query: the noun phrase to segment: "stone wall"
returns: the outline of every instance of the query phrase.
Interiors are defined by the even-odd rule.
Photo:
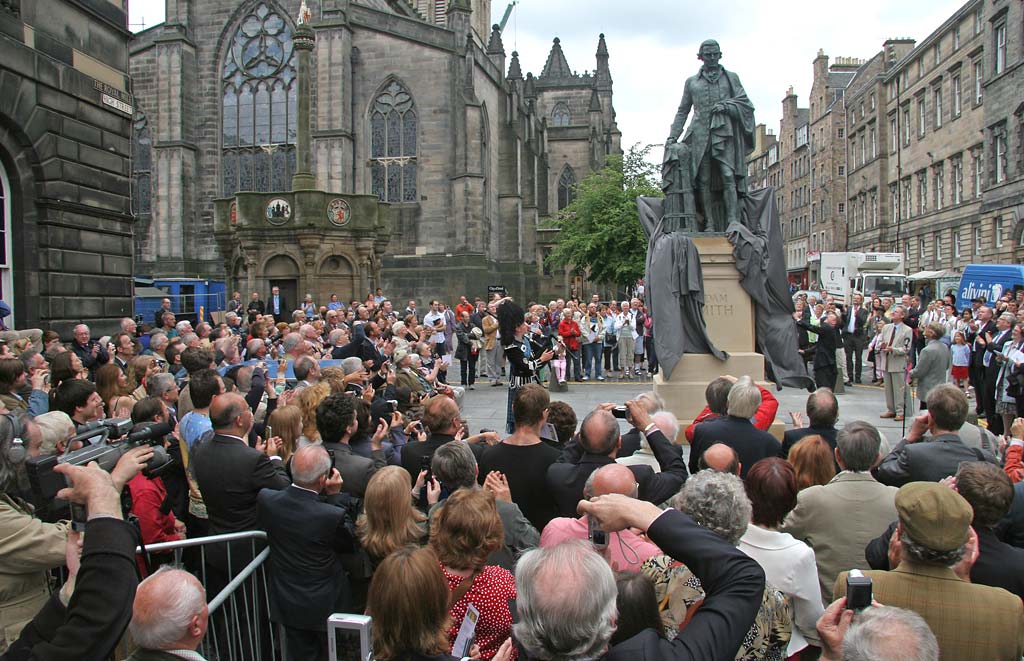
[[[132,220],[129,207],[130,105],[126,76],[127,38],[125,7],[106,2],[98,13],[88,13],[74,3],[57,0],[22,1],[19,15],[12,14],[9,5],[0,10],[0,159],[11,186],[13,297],[5,291],[4,297],[14,308],[13,326],[53,328],[69,339],[71,328],[80,321],[90,324],[94,336],[114,330],[120,317],[132,314]],[[118,110],[108,103],[122,104]]]

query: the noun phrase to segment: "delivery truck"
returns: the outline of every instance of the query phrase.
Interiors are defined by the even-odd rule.
[[[873,292],[898,296],[906,292],[907,281],[904,271],[904,257],[902,253],[826,252],[821,254],[820,267],[822,288],[833,297],[846,303],[850,303],[855,292],[866,296]]]

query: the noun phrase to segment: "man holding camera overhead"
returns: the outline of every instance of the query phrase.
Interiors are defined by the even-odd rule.
[[[547,474],[548,489],[557,504],[559,517],[575,517],[578,503],[583,496],[585,484],[591,473],[603,466],[614,463],[621,444],[618,421],[613,413],[614,404],[602,404],[584,418],[577,440],[570,441],[563,452],[560,462],[550,465]],[[628,467],[637,478],[639,499],[654,503],[662,503],[676,494],[689,475],[681,456],[651,419],[643,403],[631,400],[625,404],[625,418],[645,435],[662,471],[656,474],[650,466],[636,465]]]

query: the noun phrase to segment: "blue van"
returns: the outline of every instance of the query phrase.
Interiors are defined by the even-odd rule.
[[[998,299],[1006,292],[1012,292],[1016,289],[1024,289],[1024,265],[1016,264],[970,264],[965,268],[961,277],[957,293],[956,307],[960,310],[970,307],[971,300],[978,297],[983,297],[990,303]]]

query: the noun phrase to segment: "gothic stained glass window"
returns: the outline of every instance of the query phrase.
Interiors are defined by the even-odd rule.
[[[138,114],[135,119],[133,129],[132,156],[133,181],[132,192],[132,208],[135,214],[142,215],[151,213],[152,152],[152,138],[145,115]]]
[[[416,202],[418,198],[416,177],[417,173],[416,159],[417,155],[418,121],[414,101],[406,89],[396,81],[392,81],[374,101],[370,110],[369,124],[370,131],[371,191],[383,201],[392,202]]]
[[[560,176],[558,183],[558,200],[557,205],[559,211],[568,206],[574,201],[575,195],[576,178],[572,169],[567,165]]]
[[[223,194],[228,197],[238,191],[289,190],[295,167],[294,143],[296,138],[297,61],[292,42],[292,28],[288,21],[265,2],[261,2],[242,19],[229,43],[222,70],[222,146],[221,167]]]

